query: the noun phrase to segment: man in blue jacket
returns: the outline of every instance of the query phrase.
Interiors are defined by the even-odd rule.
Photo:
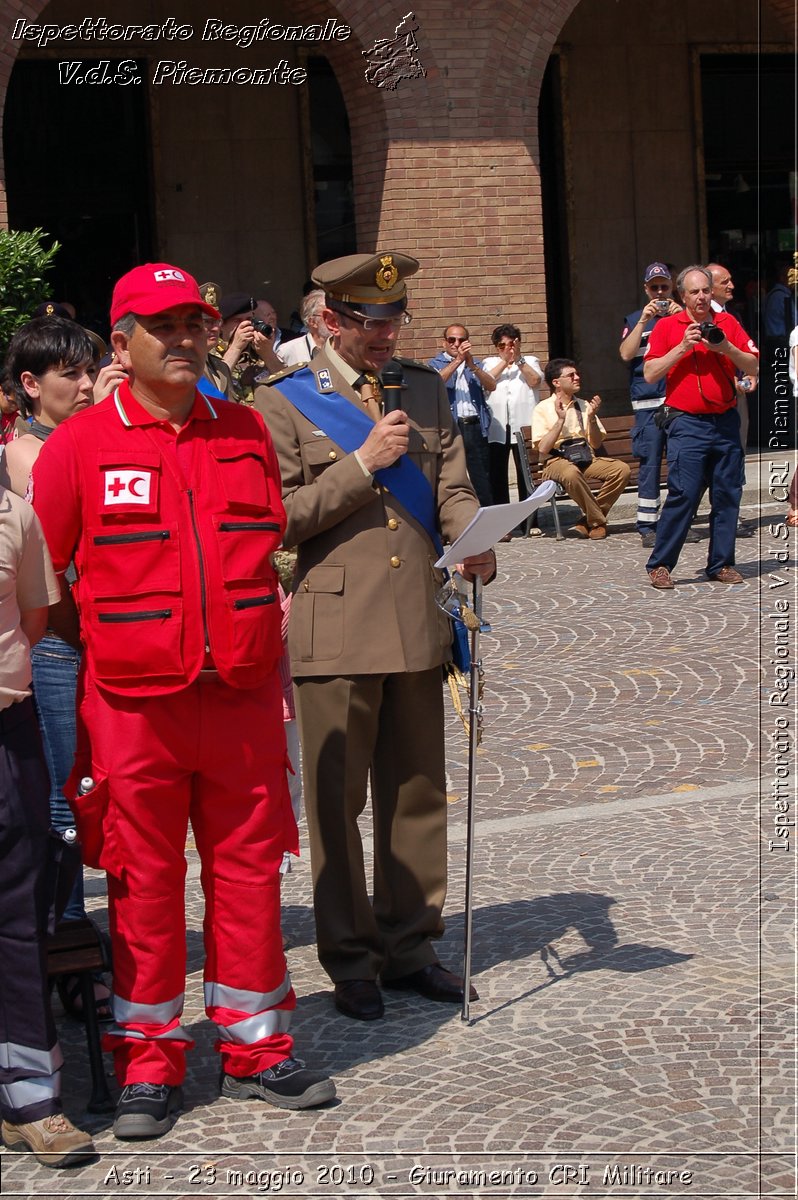
[[[443,331],[441,352],[427,363],[438,372],[445,383],[453,418],[461,434],[465,450],[468,474],[481,506],[488,506],[493,503],[489,477],[489,452],[487,435],[491,419],[490,409],[485,398],[485,393],[494,391],[497,385],[494,377],[483,369],[480,360],[474,359],[468,331],[464,326],[456,323],[449,326]]]

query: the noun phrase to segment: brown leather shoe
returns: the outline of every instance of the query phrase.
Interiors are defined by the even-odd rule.
[[[382,981],[385,988],[401,990],[413,990],[432,1000],[446,1002],[463,1003],[463,979],[448,970],[438,963],[434,963],[404,976]],[[469,993],[470,1001],[478,1000],[478,994],[472,984]]]
[[[2,1140],[10,1151],[31,1151],[38,1162],[47,1167],[54,1168],[67,1167],[97,1155],[90,1135],[78,1129],[60,1112],[33,1122],[18,1124],[2,1121]]]
[[[742,584],[745,582],[744,578],[734,567],[728,566],[724,566],[716,573],[707,577],[712,581],[719,582],[725,584]]]
[[[381,1019],[384,1014],[384,1004],[377,984],[372,980],[347,980],[334,983],[334,1000],[336,1009],[342,1014],[355,1019],[367,1021]]]
[[[589,538],[590,531],[585,523],[578,523],[571,527],[571,532],[575,535],[583,539]]]
[[[669,570],[665,566],[660,566],[648,571],[649,577],[652,585],[655,589],[662,590],[672,590],[674,586]]]
[[[596,526],[591,528],[590,528],[588,537],[592,540],[600,540],[606,538],[608,535],[608,531],[606,526]]]

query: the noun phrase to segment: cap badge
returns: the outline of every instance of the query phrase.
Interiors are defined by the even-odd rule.
[[[50,316],[54,315],[55,311],[54,305],[52,303],[48,303],[45,310],[45,315]]]
[[[206,289],[204,298],[206,302],[213,307],[218,307],[218,297],[216,288],[211,286]]]
[[[399,278],[399,274],[397,269],[393,262],[391,255],[380,256],[380,267],[377,272],[375,277],[375,281],[380,290],[387,291],[394,287]]]

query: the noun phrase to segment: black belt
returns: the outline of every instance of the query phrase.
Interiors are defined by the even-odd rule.
[[[673,405],[665,405],[665,411],[666,415],[670,414],[677,415],[687,415],[698,419],[715,421],[719,418],[724,417],[730,412],[735,411],[734,405],[721,411],[710,411],[698,412],[674,407]]]
[[[479,424],[480,420],[481,419],[477,416],[470,417],[458,418],[458,425],[470,425]]]

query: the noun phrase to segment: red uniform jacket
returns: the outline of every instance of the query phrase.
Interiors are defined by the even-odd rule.
[[[138,405],[126,382],[112,397],[64,422],[45,443],[33,471],[33,498],[57,571],[64,571],[73,557],[79,579],[73,591],[78,605],[89,673],[100,687],[119,694],[156,695],[184,689],[210,662],[229,685],[242,688],[258,687],[273,669],[281,653],[281,612],[270,554],[280,543],[285,521],[278,467],[271,440],[259,416],[248,409],[197,393],[192,414],[177,434]]]

